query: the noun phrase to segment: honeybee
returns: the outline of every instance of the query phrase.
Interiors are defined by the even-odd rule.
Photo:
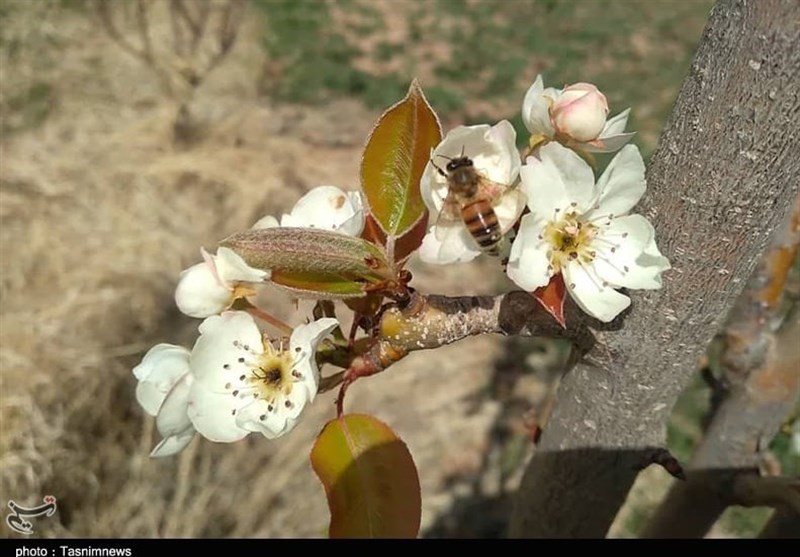
[[[495,182],[482,175],[474,166],[473,160],[462,153],[459,157],[449,159],[444,171],[432,161],[433,166],[447,181],[448,193],[435,225],[435,237],[442,242],[450,227],[463,223],[481,251],[492,256],[500,256],[501,240],[523,210],[526,200],[524,194],[514,187]],[[503,228],[494,209],[510,197],[513,201],[514,213],[515,217]]]

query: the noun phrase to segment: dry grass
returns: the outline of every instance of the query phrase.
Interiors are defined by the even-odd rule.
[[[191,108],[200,128],[199,140],[189,148],[176,149],[171,135],[176,106],[161,94],[154,74],[113,45],[86,16],[52,4],[10,3],[11,30],[22,39],[20,51],[3,59],[3,103],[36,80],[52,84],[49,112],[44,124],[3,134],[0,210],[2,221],[2,262],[0,347],[1,415],[0,500],[32,503],[48,492],[58,497],[58,515],[34,522],[40,536],[324,536],[328,506],[306,459],[314,436],[333,411],[331,396],[321,398],[295,433],[274,443],[254,437],[230,446],[197,440],[180,458],[153,461],[146,456],[156,440],[151,418],[145,417],[132,398],[135,382],[129,370],[155,341],[192,344],[197,322],[176,313],[171,296],[178,271],[197,260],[200,245],[212,248],[217,240],[248,225],[264,213],[285,211],[304,190],[324,182],[354,188],[360,147],[376,115],[346,101],[322,112],[272,106],[256,99],[254,82],[262,60],[255,26],[246,30],[230,57],[199,91]],[[391,372],[354,388],[348,402],[350,410],[371,412],[388,422],[406,439],[422,470],[426,522],[445,504],[438,476],[424,471],[478,450],[496,408],[489,405],[465,420],[463,398],[481,388],[487,379],[495,341],[483,339],[438,353],[448,370],[430,374],[427,355],[418,355]],[[264,305],[288,315],[290,302],[274,292],[267,292]],[[15,122],[16,112],[5,110],[3,123]]]

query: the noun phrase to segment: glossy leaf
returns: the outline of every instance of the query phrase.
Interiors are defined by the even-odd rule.
[[[275,227],[240,232],[224,240],[220,245],[228,247],[238,254],[252,267],[271,271],[271,282],[301,296],[320,298],[346,298],[363,296],[368,286],[382,283],[393,278],[381,249],[368,241],[334,232],[304,228]]]
[[[329,534],[331,538],[414,538],[418,534],[421,516],[421,500],[418,474],[412,458],[406,446],[387,425],[368,415],[353,414],[342,416],[328,422],[318,437],[311,453],[312,467],[325,488],[331,515]]]
[[[441,141],[441,129],[438,119],[425,98],[416,80],[412,84],[406,97],[383,114],[370,135],[362,158],[361,169],[362,186],[369,210],[384,234],[392,236],[401,236],[408,231],[424,217],[426,209],[420,193],[419,181],[430,157],[431,150]]]
[[[548,284],[535,290],[533,296],[547,312],[551,314],[556,321],[566,330],[566,325],[564,315],[564,303],[566,295],[566,287],[561,273],[553,276]]]

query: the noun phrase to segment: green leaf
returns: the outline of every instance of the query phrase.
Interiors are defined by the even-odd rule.
[[[418,474],[412,458],[406,446],[387,425],[368,415],[351,414],[329,421],[318,437],[311,453],[312,466],[325,488],[331,515],[329,536],[333,538],[415,538],[418,534],[421,517],[421,500]]]
[[[383,114],[370,135],[361,163],[361,181],[369,210],[384,233],[391,236],[399,236],[410,230],[427,212],[420,193],[419,182],[430,157],[431,150],[441,141],[441,128],[437,117],[429,105],[416,79],[411,85],[406,97]]]
[[[301,296],[317,298],[347,298],[364,296],[368,287],[391,280],[393,276],[380,248],[365,240],[335,232],[304,228],[277,227],[239,232],[219,244],[231,249],[243,258],[248,265],[271,272],[271,282]]]

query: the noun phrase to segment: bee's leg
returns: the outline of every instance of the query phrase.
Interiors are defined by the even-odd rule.
[[[506,269],[509,262],[510,256],[510,250],[511,244],[508,236],[503,236],[496,246],[497,255],[501,257],[501,265],[504,271]]]
[[[446,172],[441,169],[433,160],[431,157],[430,161],[433,166],[438,172],[441,176],[446,178],[447,176]]]

